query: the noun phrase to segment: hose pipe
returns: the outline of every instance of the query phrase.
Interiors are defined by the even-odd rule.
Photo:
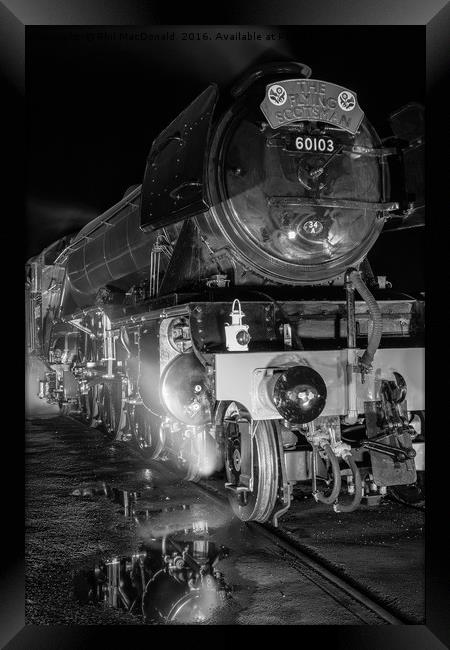
[[[359,362],[363,369],[367,371],[371,368],[375,353],[379,346],[381,340],[383,325],[382,317],[380,307],[362,279],[360,274],[357,270],[353,270],[350,274],[350,278],[353,285],[367,305],[373,325],[371,334],[369,338],[367,347],[363,355],[359,358]]]
[[[318,448],[316,447],[313,452],[313,495],[316,501],[330,505],[334,503],[338,497],[341,487],[341,477],[339,463],[338,459],[332,450],[329,444],[325,444],[323,448],[329,460],[330,460],[333,477],[333,488],[331,493],[329,496],[325,496],[323,492],[317,490],[316,486],[317,456],[319,452]]]
[[[351,470],[354,482],[355,490],[354,496],[350,503],[344,504],[338,502],[334,504],[333,508],[336,513],[348,513],[357,509],[360,504],[362,497],[362,481],[360,472],[351,454],[349,454],[343,458]]]

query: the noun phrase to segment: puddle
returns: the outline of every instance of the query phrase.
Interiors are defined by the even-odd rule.
[[[133,491],[113,487],[102,481],[81,486],[71,492],[72,496],[84,499],[104,497],[119,505],[122,515],[138,524],[139,551],[128,555],[101,560],[90,570],[77,571],[73,577],[74,598],[80,603],[91,604],[123,610],[142,618],[143,622],[151,624],[207,623],[218,609],[224,607],[231,595],[232,590],[217,567],[218,563],[229,555],[229,548],[211,539],[217,529],[209,527],[207,507],[200,503],[180,503],[166,495],[148,491],[145,485],[142,490]]]
[[[72,491],[71,495],[76,497],[89,498],[104,496],[121,506],[120,510],[123,516],[145,527],[144,534],[160,537],[176,531],[180,531],[186,533],[191,532],[195,534],[212,534],[212,529],[208,527],[205,507],[201,504],[188,504],[180,503],[164,505],[171,497],[162,497],[162,502],[155,501],[147,491],[147,486],[141,491],[126,490],[109,486],[106,482],[99,482],[80,487]]]
[[[123,610],[135,615],[148,624],[196,624],[207,623],[218,610],[226,606],[232,591],[217,566],[221,560],[229,556],[229,549],[207,539],[187,539],[182,535],[165,536],[142,545],[136,553],[99,562],[90,570],[77,571],[73,576],[73,590],[75,601],[84,604],[91,604]],[[187,531],[195,534],[204,533],[194,521]]]

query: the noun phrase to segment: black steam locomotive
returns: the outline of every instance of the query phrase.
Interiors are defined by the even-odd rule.
[[[123,199],[70,238],[61,239],[27,263],[27,327],[29,352],[40,356],[49,367],[39,386],[40,397],[57,403],[115,439],[133,443],[147,458],[171,457],[192,481],[224,469],[231,506],[241,520],[276,521],[290,506],[293,484],[310,482],[314,497],[341,512],[354,510],[363,498],[382,497],[388,489],[416,485],[424,470],[424,298],[400,293],[373,272],[366,256],[384,228],[420,221],[423,210],[423,116],[421,106],[408,105],[389,118],[394,135],[382,142],[360,107],[355,92],[327,81],[313,80],[306,64],[272,63],[251,71],[235,84],[229,94],[219,96],[217,85],[211,85],[153,141],[142,184],[128,189]]]

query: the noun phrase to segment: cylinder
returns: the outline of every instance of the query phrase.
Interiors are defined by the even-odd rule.
[[[161,396],[165,407],[170,414],[181,422],[191,426],[202,426],[210,421],[213,401],[209,384],[205,369],[193,352],[188,352],[174,358],[165,369],[161,382]]]

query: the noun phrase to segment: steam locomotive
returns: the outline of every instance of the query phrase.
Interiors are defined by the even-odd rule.
[[[424,298],[395,291],[385,277],[375,275],[366,257],[383,229],[415,222],[423,212],[423,111],[412,103],[390,117],[393,136],[382,141],[363,112],[355,92],[337,84],[311,78],[311,68],[299,62],[276,62],[253,69],[224,94],[212,83],[153,141],[142,184],[128,189],[121,200],[74,235],[55,242],[27,264],[26,305],[28,351],[44,360],[48,369],[39,383],[39,396],[101,428],[113,439],[129,442],[148,459],[172,459],[191,481],[223,470],[231,507],[240,519],[274,523],[289,509],[295,483],[310,486],[315,499],[343,513],[408,485],[417,490],[424,472]]]

